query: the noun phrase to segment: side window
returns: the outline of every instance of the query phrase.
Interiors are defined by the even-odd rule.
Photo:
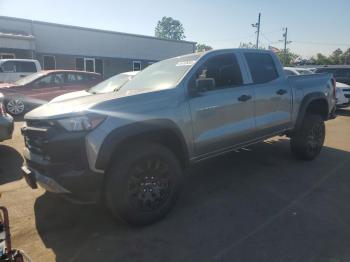
[[[29,73],[37,72],[36,66],[34,62],[24,61],[15,61],[16,72],[31,72]]]
[[[3,72],[16,72],[15,67],[15,65],[13,61],[8,61],[2,64],[2,66]]]
[[[48,75],[46,76],[45,76],[33,82],[33,87],[38,88],[43,88],[51,86],[51,83],[52,75]]]
[[[196,79],[197,85],[199,80],[213,79],[214,84],[213,89],[218,89],[229,88],[234,86],[238,86],[243,84],[242,74],[237,60],[235,54],[225,54],[223,55],[219,55],[211,58],[203,64],[196,74]]]
[[[84,82],[84,78],[82,74],[68,73],[67,74],[67,83],[70,84],[78,84]]]
[[[259,84],[266,83],[278,78],[278,75],[276,67],[271,55],[267,54],[259,53],[246,53],[245,55],[253,80],[254,84]]]
[[[64,75],[64,73],[55,73],[57,74],[53,74],[52,77],[52,81],[53,85],[59,86],[64,84],[65,83],[64,78],[65,80]]]

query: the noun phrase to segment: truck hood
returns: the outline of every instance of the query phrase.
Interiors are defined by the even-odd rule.
[[[143,103],[152,103],[155,99],[159,100],[159,99],[163,100],[168,95],[162,96],[155,96],[151,93],[159,92],[161,91],[139,90],[126,90],[128,91],[119,90],[118,92],[106,93],[91,95],[87,95],[74,98],[45,104],[31,111],[25,115],[25,119],[52,119],[71,116],[84,111],[92,111],[105,112],[114,111],[121,108],[126,108],[135,107]]]
[[[80,91],[72,92],[58,96],[51,100],[50,103],[56,102],[60,102],[63,101],[80,97],[89,96],[93,94],[83,90]]]

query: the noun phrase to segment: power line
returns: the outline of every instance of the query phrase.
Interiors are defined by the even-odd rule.
[[[301,41],[294,41],[292,42],[299,43],[307,44],[318,45],[322,45],[337,46],[349,46],[350,48],[350,43],[347,44],[343,43],[333,43],[317,42]]]
[[[252,35],[240,37],[234,38],[219,39],[213,40],[206,40],[206,42],[217,42],[232,41],[239,41],[239,40],[251,38],[255,36],[255,34],[250,34]]]

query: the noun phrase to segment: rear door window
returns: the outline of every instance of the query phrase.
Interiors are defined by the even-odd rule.
[[[23,72],[28,73],[32,72],[37,72],[37,70],[36,66],[34,62],[26,61],[14,61],[16,70],[16,72]]]
[[[52,74],[52,82],[54,86],[60,86],[64,84],[65,82],[65,74],[63,73],[54,73],[56,74]]]
[[[253,81],[256,84],[260,84],[269,82],[274,80],[278,78],[278,74],[275,63],[274,62],[270,54],[258,53],[245,53],[245,57],[247,61]]]
[[[84,78],[82,74],[72,73],[67,73],[67,84],[75,85],[76,84],[80,84],[84,82]]]

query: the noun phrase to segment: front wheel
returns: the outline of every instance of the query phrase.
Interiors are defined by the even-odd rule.
[[[116,162],[112,165],[107,174],[106,187],[106,197],[107,205],[115,215],[130,224],[137,225],[144,225],[152,223],[164,217],[171,209],[175,203],[179,192],[183,176],[181,168],[178,160],[171,151],[162,145],[150,143],[143,143],[141,144],[128,147],[126,151],[116,157]]]
[[[306,160],[311,160],[315,158],[320,152],[323,146],[325,137],[325,126],[323,118],[319,115],[306,115],[300,128],[291,138],[291,150],[294,155],[299,159]]]

